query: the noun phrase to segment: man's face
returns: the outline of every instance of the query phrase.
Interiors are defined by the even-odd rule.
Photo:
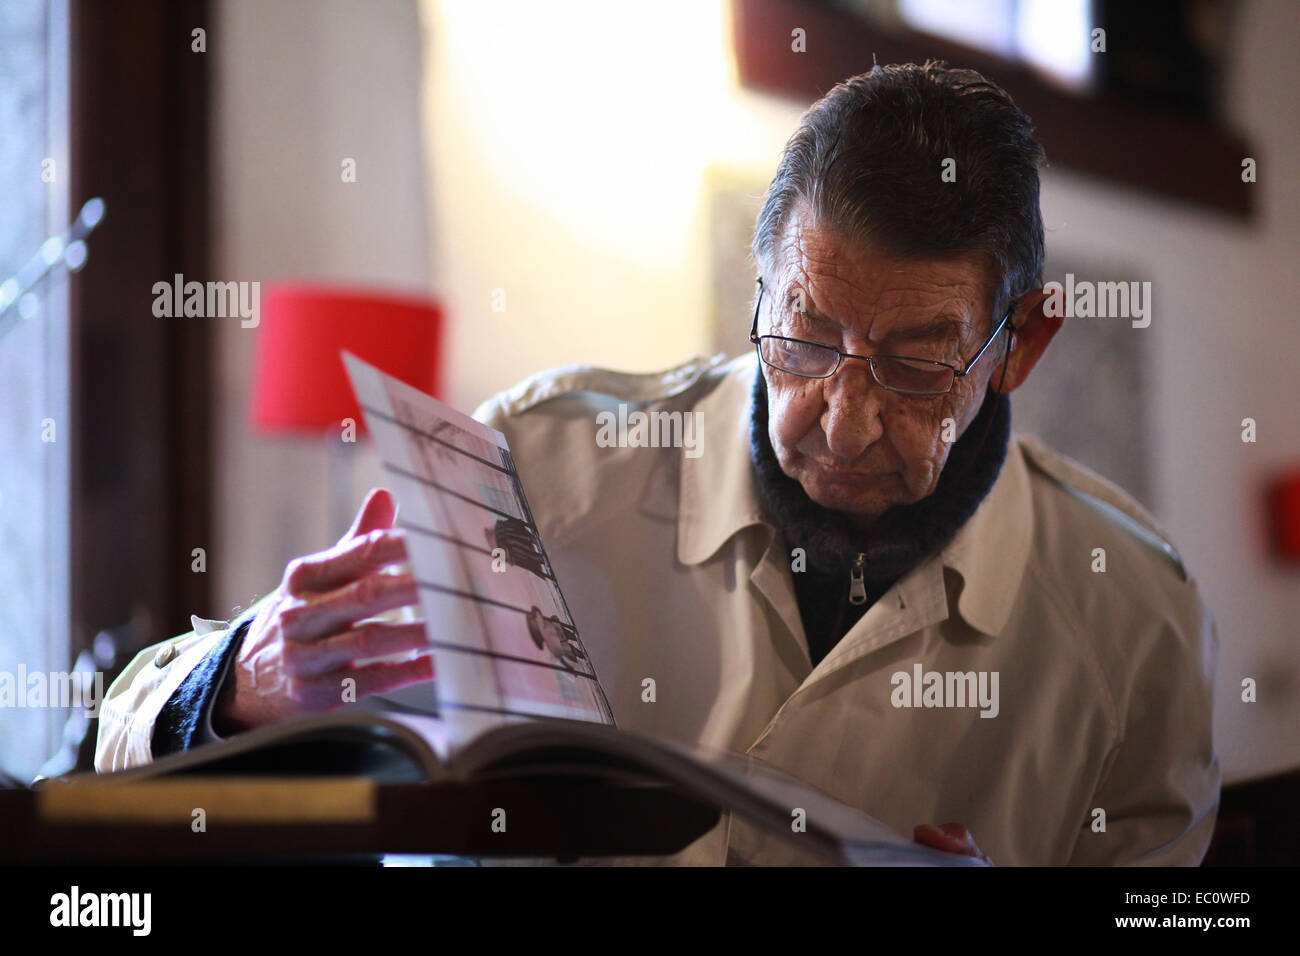
[[[958,377],[949,395],[920,398],[886,391],[875,382],[867,362],[846,358],[829,379],[806,379],[762,364],[768,390],[770,439],[783,472],[800,483],[812,501],[868,524],[892,506],[915,502],[933,493],[951,447],[943,436],[959,437],[978,411],[989,377],[999,366],[1006,343],[991,346],[967,377]],[[986,273],[975,256],[939,261],[905,261],[849,244],[836,233],[812,227],[805,215],[794,213],[777,252],[776,276],[767,277],[758,334],[775,334],[828,344],[858,355],[893,354],[944,362],[960,369],[979,350],[989,332]],[[787,298],[802,289],[804,312]],[[951,418],[956,426],[946,431],[944,419]]]

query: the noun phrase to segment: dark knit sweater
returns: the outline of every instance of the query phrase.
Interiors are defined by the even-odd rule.
[[[751,427],[751,450],[763,504],[787,547],[805,549],[807,569],[793,574],[796,597],[809,646],[812,663],[815,667],[868,609],[906,573],[946,545],[975,512],[995,482],[1006,456],[1010,432],[1010,400],[990,389],[978,413],[951,450],[934,492],[918,502],[889,509],[867,531],[812,501],[799,483],[782,472],[769,438],[766,383],[760,369],[754,385]],[[866,600],[857,604],[850,602],[851,571],[859,554]]]

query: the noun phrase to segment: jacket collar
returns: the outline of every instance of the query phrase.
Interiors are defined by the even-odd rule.
[[[704,563],[737,532],[754,525],[768,526],[764,520],[749,447],[749,430],[753,377],[757,372],[757,356],[751,352],[728,363],[720,370],[725,377],[696,404],[703,440],[698,457],[681,456],[677,550],[679,562],[690,565]]]
[[[940,555],[940,562],[962,576],[963,586],[957,602],[957,611],[970,626],[993,637],[1003,630],[1017,598],[1031,547],[1033,531],[1032,493],[1026,464],[1018,439],[1009,442],[1006,458],[998,478],[984,501]]]
[[[752,526],[761,525],[774,534],[776,530],[764,520],[749,442],[753,376],[758,373],[756,355],[749,353],[721,367],[722,380],[696,404],[703,440],[699,457],[681,456],[677,527],[677,559],[688,566],[703,563],[713,556],[732,536]],[[904,577],[899,586],[937,561],[959,573],[963,584],[955,609],[970,626],[988,635],[1000,634],[1014,605],[1028,557],[1033,530],[1031,493],[1027,469],[1018,441],[1011,440],[999,477],[978,509],[943,550]]]

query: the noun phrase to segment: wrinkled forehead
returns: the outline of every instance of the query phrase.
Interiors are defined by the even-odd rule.
[[[802,319],[813,324],[827,324],[875,338],[900,332],[918,333],[954,322],[964,330],[984,324],[993,300],[988,266],[979,255],[968,254],[936,259],[901,257],[874,243],[850,240],[835,230],[813,225],[795,216],[774,249],[773,274],[764,278],[764,295],[772,297],[772,307],[782,314],[802,314]]]

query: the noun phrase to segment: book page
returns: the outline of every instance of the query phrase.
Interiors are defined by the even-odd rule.
[[[435,680],[387,698],[399,709],[438,716],[459,728],[454,737],[464,741],[493,725],[520,719],[557,717],[613,724],[612,713],[558,586],[503,435],[344,352],[344,361],[396,501],[432,650]]]

